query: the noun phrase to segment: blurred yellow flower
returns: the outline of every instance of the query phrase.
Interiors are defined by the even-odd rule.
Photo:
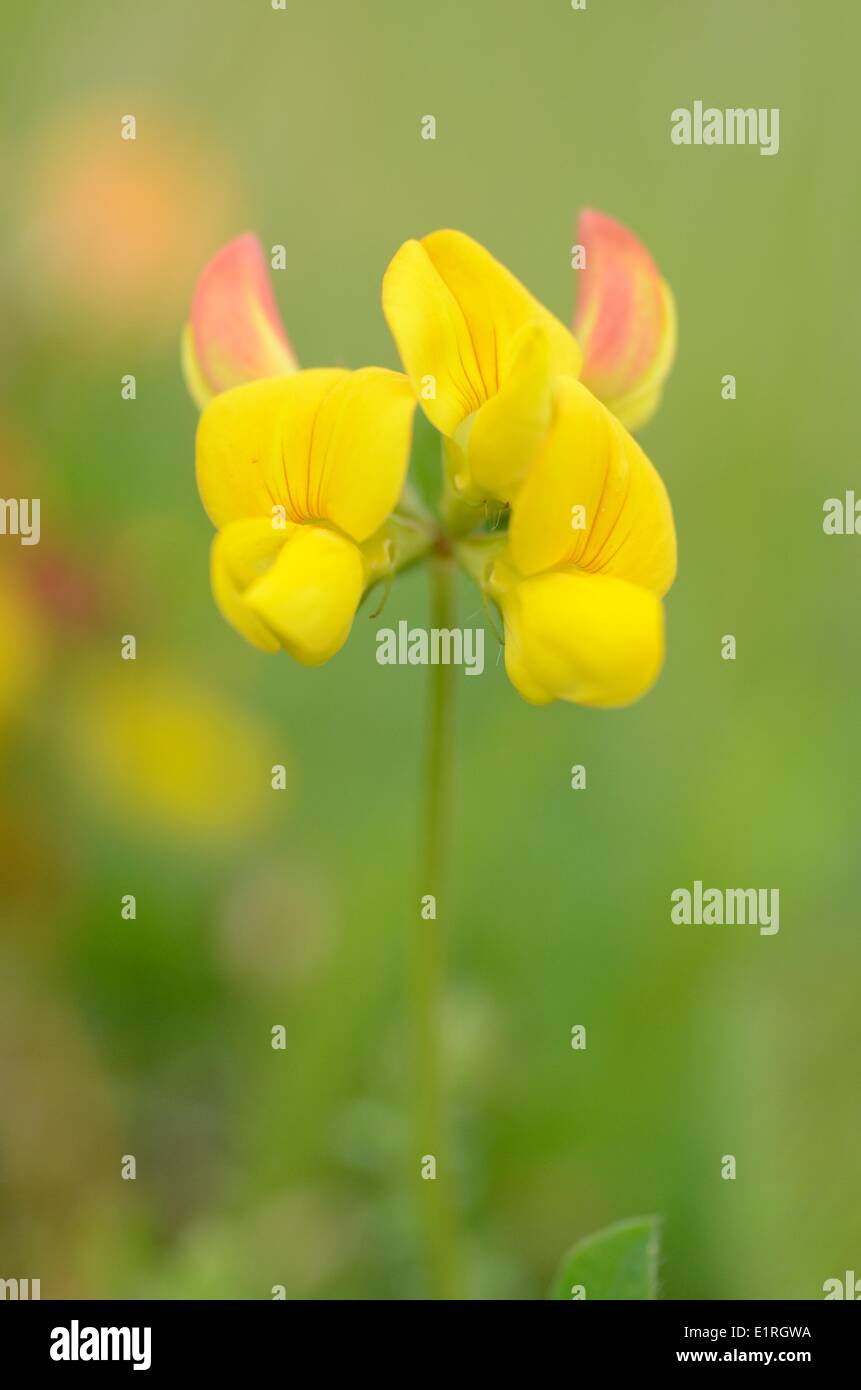
[[[153,674],[129,662],[121,671],[92,671],[71,707],[68,725],[73,764],[84,785],[113,815],[193,840],[217,839],[255,827],[263,816],[267,798],[271,795],[269,769],[277,760],[264,728],[244,710],[184,675],[165,667]]]

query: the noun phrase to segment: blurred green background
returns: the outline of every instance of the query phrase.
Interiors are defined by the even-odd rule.
[[[446,1060],[468,1289],[475,1298],[541,1297],[567,1244],[609,1222],[649,1211],[664,1217],[663,1295],[674,1298],[819,1298],[824,1280],[861,1267],[859,1172],[858,588],[861,540],[822,535],[822,502],[859,483],[856,431],[861,195],[853,155],[861,129],[853,79],[861,20],[847,5],[786,0],[593,0],[579,13],[565,0],[375,0],[302,4],[105,0],[60,7],[39,1],[7,17],[0,102],[7,202],[2,228],[2,495],[42,498],[42,544],[0,538],[0,1277],[41,1277],[43,1297],[237,1297],[412,1298],[425,1292],[415,1221],[416,1166],[408,1137],[406,942],[415,929],[425,670],[375,665],[375,628],[362,611],[345,651],[318,672],[251,650],[220,618],[208,593],[209,528],[192,481],[194,413],[179,376],[178,340],[196,274],[220,244],[246,228],[288,249],[275,293],[303,365],[398,363],[379,308],[380,275],[402,239],[448,225],[472,233],[566,320],[575,294],[569,255],[577,209],[590,204],[622,219],[647,243],[678,296],[681,352],[660,413],[643,438],[673,496],[682,560],[668,604],[668,661],[656,690],[626,713],[527,707],[506,681],[491,632],[484,679],[458,679],[457,803],[453,818]],[[781,152],[672,146],[669,112],[694,102],[781,108]],[[693,883],[780,888],[781,932],[671,926],[669,893]],[[396,584],[383,621],[427,621],[426,575],[419,570]],[[460,622],[483,622],[478,595],[463,581]],[[137,663],[119,661],[122,634],[137,635]],[[288,791],[269,790],[269,767],[287,765]],[[569,790],[571,764],[586,764],[588,790]],[[588,1050],[570,1050],[572,1024],[587,1025]],[[121,1155],[137,1156],[137,1181],[120,1181]],[[137,142],[120,142],[119,120],[136,115]],[[737,636],[737,661],[720,660],[722,634]],[[136,402],[120,400],[122,374],[137,376]],[[722,374],[738,377],[738,400],[721,400]],[[137,895],[137,920],[120,920],[125,893]],[[418,134],[426,113],[438,118],[435,143]],[[719,1176],[725,1153],[739,1162],[735,1183]],[[269,1047],[276,1023],[286,1026],[286,1051]]]

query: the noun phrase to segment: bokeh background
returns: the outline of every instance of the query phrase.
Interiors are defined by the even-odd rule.
[[[221,243],[247,228],[288,249],[275,292],[303,364],[397,365],[379,305],[380,274],[402,239],[450,224],[482,240],[564,319],[576,294],[569,252],[577,209],[590,204],[621,218],[645,240],[677,293],[680,360],[644,444],[669,484],[680,534],[680,577],[669,599],[667,669],[653,694],[624,714],[526,706],[506,682],[491,632],[484,678],[459,679],[446,1048],[467,1288],[477,1298],[542,1297],[564,1247],[607,1223],[646,1212],[662,1215],[664,1297],[821,1298],[823,1280],[861,1267],[859,1055],[859,539],[822,535],[822,501],[859,484],[856,432],[861,194],[852,159],[861,129],[853,76],[861,19],[839,0],[593,0],[579,13],[565,0],[321,0],[273,12],[268,0],[90,0],[84,7],[35,2],[6,16],[0,91],[3,157],[1,494],[42,498],[42,544],[0,538],[0,1277],[41,1277],[43,1297],[249,1297],[408,1298],[422,1295],[409,1132],[407,941],[415,929],[425,670],[376,666],[373,622],[362,612],[346,650],[315,673],[250,649],[217,615],[207,585],[208,526],[192,482],[194,411],[179,376],[178,339],[196,273]],[[780,107],[781,152],[672,146],[669,112],[698,98],[710,105]],[[669,893],[693,882],[780,888],[781,932],[671,926]],[[426,576],[416,571],[395,586],[383,621],[427,621]],[[477,596],[463,581],[460,622],[484,622]],[[569,790],[571,764],[587,765],[587,791]],[[287,765],[288,791],[270,790],[269,768]],[[137,635],[137,662],[119,660],[124,633]],[[121,1155],[137,1156],[137,1181],[120,1181]],[[588,1027],[587,1051],[570,1050],[572,1024]],[[722,634],[737,636],[737,661],[720,660]],[[137,142],[120,141],[119,121],[136,115]],[[723,373],[738,378],[737,401],[720,399]],[[120,399],[123,374],[136,374],[137,401]],[[120,919],[125,893],[137,895],[137,920]],[[426,113],[437,116],[436,142],[419,138]],[[719,1176],[725,1153],[739,1162],[735,1183]],[[276,1023],[286,1026],[286,1051],[269,1047]]]

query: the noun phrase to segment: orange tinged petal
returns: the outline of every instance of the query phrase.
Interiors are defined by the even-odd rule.
[[[582,212],[575,240],[585,248],[585,259],[573,329],[584,353],[581,381],[630,429],[637,429],[647,422],[656,409],[676,351],[676,318],[674,298],[646,248],[626,227],[607,215],[591,210]]]
[[[271,287],[268,264],[259,240],[249,232],[236,238],[217,253],[202,271],[193,294],[190,319],[183,342],[183,365],[189,390],[201,409],[212,396],[241,384],[267,377],[287,375],[297,369],[297,361],[278,314]]]

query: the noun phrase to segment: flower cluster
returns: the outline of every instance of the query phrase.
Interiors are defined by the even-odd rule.
[[[672,512],[663,482],[631,433],[656,410],[676,349],[673,297],[646,250],[629,231],[607,216],[586,211],[576,232],[585,260],[572,332],[479,244],[458,231],[440,231],[400,247],[383,277],[383,309],[405,370],[300,369],[274,304],[265,257],[255,237],[244,234],[217,254],[199,277],[182,346],[186,381],[201,411],[196,447],[197,479],[203,503],[217,530],[211,560],[213,593],[226,619],[253,644],[269,652],[283,648],[306,666],[323,663],[343,646],[363,596],[372,586],[435,549],[452,552],[502,614],[507,675],[524,698],[536,704],[561,699],[605,708],[629,703],[650,687],[661,668],[664,646],[663,598],[675,576],[676,548]],[[408,481],[414,410],[418,403],[442,439],[439,502],[432,512]]]

